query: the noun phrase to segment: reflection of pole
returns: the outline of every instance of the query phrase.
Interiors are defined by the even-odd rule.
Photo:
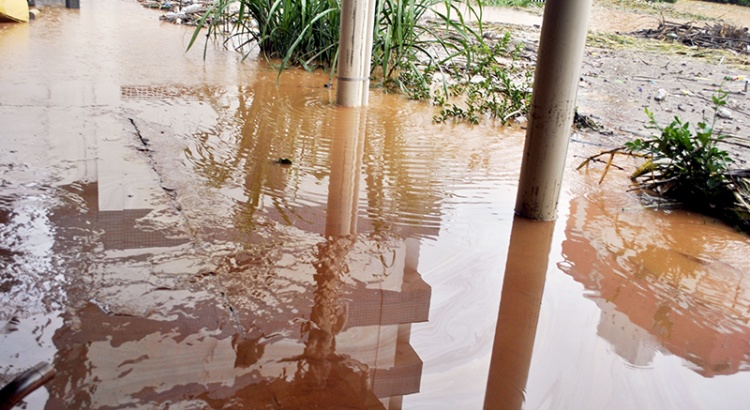
[[[315,263],[316,273],[314,277],[316,287],[310,321],[313,325],[307,330],[308,336],[305,346],[304,355],[308,362],[306,378],[313,386],[324,387],[333,368],[336,346],[336,336],[343,328],[348,317],[347,305],[340,303],[343,284],[342,277],[348,270],[346,258],[355,240],[360,171],[363,155],[365,110],[341,108],[335,114],[334,134],[331,149],[331,172],[329,182],[328,207],[326,218],[326,242],[319,244]]]
[[[513,224],[504,279],[485,399],[484,409],[521,409],[525,398],[524,393],[527,381],[547,268],[554,223],[532,221],[519,217],[515,217]]]
[[[365,124],[365,110],[343,108],[339,108],[334,117],[334,134],[331,149],[331,171],[329,185],[326,220],[326,237],[337,237],[356,234],[357,208],[359,195],[359,184],[364,150]]]
[[[515,211],[521,216],[541,220],[555,219],[576,99],[576,93],[586,36],[588,21],[592,0],[547,0],[545,7],[532,100]]]
[[[337,104],[344,106],[357,106],[368,105],[369,76],[372,50],[376,0],[343,0],[341,6],[341,18],[338,69],[337,96]]]

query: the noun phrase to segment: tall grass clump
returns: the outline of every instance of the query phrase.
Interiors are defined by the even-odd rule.
[[[216,0],[199,21],[188,47],[192,47],[203,28],[207,28],[206,39],[206,47],[211,37],[225,38],[225,44],[231,44],[247,57],[255,46],[259,47],[261,54],[269,59],[281,59],[281,70],[289,65],[298,65],[310,70],[333,67],[336,60],[340,25],[340,6],[338,0]]]
[[[485,42],[482,20],[482,0],[377,0],[373,39],[371,83],[389,90],[401,92],[413,99],[430,100],[442,109],[437,121],[456,120],[476,123],[486,114],[505,123],[511,117],[525,113],[528,108],[530,81],[530,71],[524,74],[516,65],[517,50],[510,47],[510,37],[506,36],[499,44],[491,45]],[[279,73],[288,66],[300,66],[308,70],[328,69],[333,77],[338,54],[340,19],[340,0],[217,0],[199,21],[189,46],[194,44],[203,28],[207,28],[206,47],[210,38],[222,38],[247,56],[256,46],[268,60],[279,61]],[[463,92],[463,109],[453,102]],[[442,85],[436,91],[433,79]]]
[[[382,0],[377,3],[377,16],[372,58],[374,78],[388,89],[398,89],[415,99],[429,99],[429,87],[433,73],[447,69],[455,72],[473,63],[474,44],[483,43],[482,30],[482,4],[473,4],[469,1],[431,0]]]
[[[338,53],[340,21],[340,0],[217,0],[199,21],[189,45],[191,48],[203,29],[207,29],[206,46],[210,38],[225,38],[225,44],[232,44],[246,55],[253,51],[253,46],[259,47],[261,54],[271,60],[281,60],[281,69],[290,66],[301,66],[309,70],[320,68],[334,70]],[[481,41],[481,6],[468,0],[379,0],[377,4],[373,51],[373,72],[380,77],[380,84],[400,87],[421,81],[415,79],[458,56],[470,59],[470,42]],[[470,16],[478,29],[471,28],[465,20]]]

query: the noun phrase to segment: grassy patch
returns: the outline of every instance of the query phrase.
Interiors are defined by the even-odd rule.
[[[517,51],[510,44],[510,34],[493,45],[486,43],[482,20],[483,3],[472,0],[381,0],[377,2],[372,55],[371,85],[403,93],[414,99],[431,101],[442,108],[438,121],[454,120],[476,123],[485,115],[499,119],[504,123],[514,116],[524,114],[528,108],[531,72],[516,64]],[[223,38],[227,45],[231,44],[247,55],[257,46],[268,60],[279,65],[279,74],[288,66],[301,66],[308,70],[327,69],[333,77],[338,55],[340,3],[336,0],[217,0],[199,22],[190,43],[192,47],[206,27],[206,45],[210,38]],[[463,100],[460,105],[452,102],[457,99]]]
[[[477,124],[484,118],[499,120],[503,125],[511,119],[526,114],[529,108],[531,98],[532,76],[531,68],[521,63],[519,59],[521,44],[512,46],[510,33],[506,33],[501,40],[492,45],[485,44],[477,45],[475,50],[476,62],[459,75],[453,78],[453,82],[446,92],[438,88],[433,94],[433,103],[441,108],[440,114],[434,117],[436,122],[459,121]],[[453,97],[461,97],[459,102],[454,102]]]

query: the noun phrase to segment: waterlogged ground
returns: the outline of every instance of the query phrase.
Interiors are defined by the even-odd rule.
[[[184,52],[191,31],[157,21],[158,14],[124,0],[83,2],[80,11],[50,9],[30,25],[0,25],[0,377],[5,381],[42,360],[53,363],[57,377],[27,398],[27,408],[468,409],[488,408],[623,409],[743,409],[750,400],[750,239],[711,219],[681,212],[646,209],[627,190],[627,172],[614,170],[598,185],[601,169],[574,171],[578,161],[618,137],[591,132],[575,135],[556,223],[514,220],[513,208],[524,133],[521,127],[433,125],[434,107],[373,91],[368,110],[337,108],[326,75],[287,71],[276,85],[276,73],[262,61],[239,62],[239,56],[210,45],[205,63],[199,50]],[[600,64],[581,93],[580,106],[616,123],[619,105],[638,104],[639,93],[618,101],[596,84],[626,88],[608,68],[619,54],[589,50],[586,64]]]

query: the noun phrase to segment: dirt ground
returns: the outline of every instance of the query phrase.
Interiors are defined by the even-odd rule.
[[[714,113],[711,97],[720,89],[728,93],[727,118],[716,118],[715,129],[728,136],[727,149],[737,157],[738,166],[743,168],[750,157],[750,94],[747,89],[750,70],[750,54],[739,54],[733,51],[700,49],[641,38],[632,33],[644,29],[656,29],[661,19],[674,22],[692,22],[697,25],[723,23],[744,27],[750,20],[750,8],[706,2],[681,0],[674,4],[631,1],[600,0],[594,2],[589,27],[589,38],[585,52],[578,95],[578,112],[593,119],[598,127],[582,130],[573,140],[592,145],[592,152],[620,145],[627,140],[652,134],[644,108],[650,108],[660,125],[666,125],[676,116],[692,125],[704,120],[713,121]],[[538,25],[500,25],[492,28],[498,30],[510,27],[515,36],[531,46],[540,33]],[[535,59],[533,47],[526,47],[531,59]],[[654,98],[661,93],[665,98]]]
[[[750,54],[739,55],[729,51],[708,50],[674,45],[640,38],[629,34],[642,29],[656,29],[661,18],[676,22],[693,22],[698,25],[724,23],[743,27],[742,23],[750,22],[750,8],[703,2],[681,0],[674,4],[666,4],[650,8],[625,8],[612,1],[598,1],[592,11],[589,41],[583,63],[579,93],[579,113],[591,116],[601,128],[582,132],[582,140],[606,146],[615,146],[636,136],[646,136],[652,134],[644,108],[650,108],[660,125],[666,125],[676,117],[693,125],[703,120],[714,121],[714,109],[711,97],[721,89],[729,94],[724,118],[716,117],[715,129],[727,136],[728,150],[735,155],[739,167],[745,168],[750,155],[750,100],[748,92],[748,75],[750,71]],[[664,99],[656,98],[659,93],[665,95]]]

